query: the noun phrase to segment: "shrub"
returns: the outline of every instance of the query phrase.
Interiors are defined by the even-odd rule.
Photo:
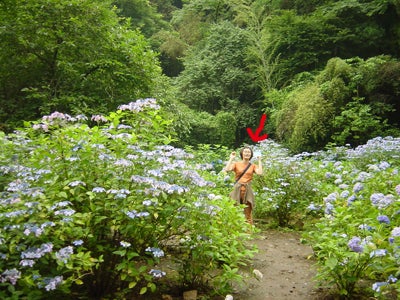
[[[398,225],[400,221],[400,182],[398,153],[400,145],[400,140],[391,138],[376,138],[355,149],[348,149],[346,158],[338,161],[332,160],[321,160],[317,171],[326,178],[323,188],[325,195],[317,204],[324,212],[324,216],[315,224],[315,228],[304,236],[313,247],[319,268],[318,277],[321,283],[334,284],[340,294],[347,298],[351,298],[359,289],[361,282],[371,283],[369,291],[379,297],[383,297],[394,290],[399,291],[399,283],[396,278],[399,277],[399,253],[400,245]],[[385,156],[389,160],[382,160]]]
[[[128,294],[143,294],[156,289],[162,277],[168,276],[167,270],[161,268],[165,259],[175,258],[178,263],[179,274],[186,286],[209,284],[216,294],[229,288],[230,280],[240,280],[237,270],[255,251],[244,244],[249,237],[241,211],[225,197],[211,193],[218,178],[213,172],[213,165],[198,161],[195,155],[167,144],[174,138],[169,129],[172,121],[166,119],[163,111],[153,99],[144,99],[124,105],[108,116],[93,116],[90,121],[82,116],[73,117],[60,113],[54,113],[13,134],[0,136],[2,149],[0,169],[2,176],[0,200],[0,287],[1,299],[27,298],[31,299],[91,297],[96,298],[104,297],[123,298]]]
[[[253,149],[262,153],[262,157],[263,167],[265,175],[254,179],[254,186],[257,193],[257,205],[255,211],[255,217],[272,221],[271,223],[281,227],[291,227],[301,225],[307,216],[305,212],[307,207],[313,200],[319,196],[318,184],[313,181],[312,165],[305,159],[304,155],[290,156],[288,150],[282,147],[270,140],[266,140]]]

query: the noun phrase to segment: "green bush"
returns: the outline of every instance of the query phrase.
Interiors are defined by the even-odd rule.
[[[73,117],[57,112],[47,116],[14,134],[1,135],[0,171],[2,175],[0,205],[0,298],[5,299],[37,299],[90,297],[122,299],[131,294],[135,295],[155,291],[169,271],[162,267],[171,259],[176,262],[183,288],[209,285],[209,293],[222,293],[230,289],[230,281],[242,279],[237,270],[255,251],[244,242],[249,239],[241,209],[237,207],[225,196],[217,195],[223,188],[215,186],[219,179],[212,164],[207,164],[202,157],[168,145],[173,138],[170,120],[166,120],[164,112],[153,99],[144,99],[124,105],[108,116],[97,115],[88,120],[82,116]]]
[[[304,235],[314,250],[319,269],[317,277],[322,285],[335,286],[342,297],[350,299],[362,291],[383,299],[400,289],[397,279],[400,275],[399,270],[400,216],[400,191],[399,156],[400,140],[391,138],[376,138],[355,149],[348,149],[344,158],[337,160],[332,155],[327,156],[327,151],[316,164],[315,178],[325,178],[320,190],[326,194],[321,200],[314,203],[309,208],[313,210],[321,210],[324,214],[310,231]]]

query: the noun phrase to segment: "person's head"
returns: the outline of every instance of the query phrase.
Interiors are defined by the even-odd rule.
[[[240,156],[242,160],[244,156],[248,157],[248,155],[250,155],[249,160],[251,160],[253,156],[253,152],[251,148],[247,146],[243,147],[240,151]]]

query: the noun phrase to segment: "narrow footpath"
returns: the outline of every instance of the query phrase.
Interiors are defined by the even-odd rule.
[[[300,234],[293,232],[285,232],[272,230],[261,233],[259,238],[253,241],[259,247],[259,253],[254,257],[252,267],[263,274],[262,278],[257,279],[256,277],[247,279],[245,285],[237,288],[237,293],[232,294],[234,300],[313,300],[322,299],[314,281],[314,277],[316,272],[312,260],[312,250],[309,246],[305,245],[300,242]]]

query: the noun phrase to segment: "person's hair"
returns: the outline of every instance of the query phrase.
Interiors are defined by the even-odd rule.
[[[243,152],[245,149],[249,149],[251,151],[251,155],[250,159],[252,159],[253,155],[253,150],[248,146],[243,147],[240,151],[240,156],[242,160],[243,158]]]

